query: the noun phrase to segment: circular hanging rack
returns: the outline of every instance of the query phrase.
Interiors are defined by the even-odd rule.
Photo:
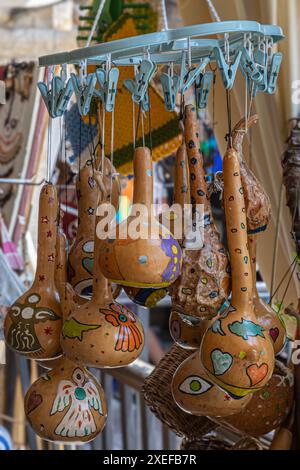
[[[275,43],[285,38],[281,28],[273,25],[263,25],[253,21],[227,21],[223,22],[196,25],[133,37],[109,42],[97,45],[39,57],[39,66],[50,66],[64,64],[77,64],[84,60],[92,64],[102,63],[107,60],[107,56],[111,55],[111,60],[117,65],[131,65],[140,62],[148,52],[156,63],[167,64],[171,62],[175,63],[180,61],[180,52],[187,49],[189,42],[191,49],[191,60],[195,61],[211,54],[215,47],[224,48],[225,39],[197,39],[205,36],[222,35],[229,35],[228,40],[231,49],[243,43],[245,34],[251,34],[253,43],[258,43],[261,37],[268,37]]]

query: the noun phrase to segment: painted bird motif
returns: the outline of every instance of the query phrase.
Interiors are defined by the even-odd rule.
[[[85,375],[81,368],[76,368],[72,375],[73,382],[69,380],[60,380],[58,387],[57,394],[53,403],[50,415],[53,415],[59,412],[63,412],[70,404],[68,411],[55,429],[55,434],[66,437],[84,437],[95,433],[97,429],[93,415],[91,411],[92,408],[103,417],[103,413],[101,401],[98,390],[91,381],[85,381]]]
[[[123,306],[116,303],[112,303],[109,305],[109,309],[99,309],[101,313],[105,314],[105,320],[112,324],[114,326],[119,328],[119,330],[115,347],[115,351],[130,352],[139,349],[143,342],[143,338],[141,333],[136,325],[136,321],[134,315],[127,309]]]

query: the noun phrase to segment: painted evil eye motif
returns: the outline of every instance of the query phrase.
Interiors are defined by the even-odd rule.
[[[74,381],[77,385],[81,385],[84,381],[84,374],[82,370],[80,368],[76,368],[73,373],[72,377]]]
[[[191,395],[200,395],[205,393],[213,387],[213,385],[209,382],[198,376],[190,376],[185,379],[179,386],[179,390],[183,393]]]
[[[126,321],[127,323],[127,318],[125,314],[121,314],[120,313],[119,318],[120,321],[125,323]]]

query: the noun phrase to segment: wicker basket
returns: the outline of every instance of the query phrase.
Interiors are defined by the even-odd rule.
[[[198,441],[202,437],[218,426],[205,417],[197,417],[184,412],[177,406],[173,399],[171,391],[171,382],[174,374],[178,366],[194,352],[185,350],[174,344],[155,369],[147,378],[144,383],[142,391],[146,403],[159,420],[169,427],[171,430],[179,436],[185,438],[189,441]]]

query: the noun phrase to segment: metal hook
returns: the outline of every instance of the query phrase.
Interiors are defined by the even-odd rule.
[[[45,178],[44,178],[37,182],[34,181],[36,175],[35,175],[29,179],[25,179],[21,178],[20,179],[16,178],[0,178],[0,183],[3,184],[14,184],[19,185],[36,186],[40,186],[45,182]]]

